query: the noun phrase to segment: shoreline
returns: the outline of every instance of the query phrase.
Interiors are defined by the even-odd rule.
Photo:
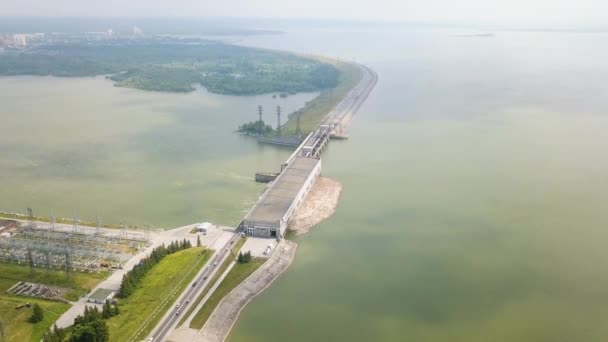
[[[198,333],[195,341],[225,341],[230,334],[240,314],[250,301],[272,285],[277,278],[287,270],[295,258],[295,249],[288,257],[287,263],[283,267],[278,274],[268,277],[267,266],[268,261],[225,296],[215,309],[203,327]],[[295,232],[296,236],[309,232],[312,228],[333,215],[339,202],[342,186],[338,181],[325,177],[320,177],[315,182],[311,191],[305,198],[304,202],[298,211],[292,223],[296,229],[288,230],[290,232]],[[362,93],[358,95],[361,100],[346,113],[338,119],[340,123],[347,117],[349,123],[365,101],[377,83],[378,76],[372,69],[360,64],[354,64],[359,68],[363,69],[371,75],[370,83],[365,87]],[[253,280],[266,282],[261,289],[257,288],[253,290],[249,289],[247,284]],[[320,124],[329,117],[336,106],[332,106],[319,122]],[[283,238],[279,244],[290,244],[297,246],[296,242]],[[356,85],[351,88],[340,101],[345,97],[357,86],[365,80],[362,76]],[[279,251],[278,245],[271,258],[272,260]],[[317,215],[320,210],[322,215]]]
[[[253,299],[262,293],[268,288],[282,275],[287,271],[295,258],[295,254],[298,246],[295,242],[284,239],[279,244],[275,253],[259,268],[225,296],[219,303],[208,319],[205,323],[202,329],[198,330],[197,336],[193,341],[201,342],[220,341],[225,341],[238,321],[241,312]],[[230,322],[229,326],[224,323]],[[268,270],[275,266],[273,270]]]
[[[221,339],[222,341],[228,336],[237,320],[242,310],[251,300],[270,286],[282,274],[287,270],[295,258],[297,244],[291,240],[284,239],[283,246],[288,245],[289,253],[284,253],[283,260],[277,268],[280,270],[276,273],[268,271],[271,265],[261,267],[233,290],[242,289],[250,278],[256,276],[261,279],[264,275],[264,279],[259,283],[260,287],[255,291],[251,292],[247,300],[241,303],[236,307],[238,312],[231,314],[235,316],[230,326],[224,326],[225,334]],[[329,203],[323,203],[325,212],[319,220],[319,217],[313,220],[310,218],[318,207],[313,205],[309,210],[308,217],[302,224],[306,227],[302,230],[309,231],[317,224],[331,216],[334,212],[339,200],[339,195],[342,187],[338,182],[334,181],[334,185],[333,189],[334,193]],[[315,125],[322,123],[340,102],[353,91],[353,89],[363,82],[364,77],[357,77],[358,82],[351,86],[347,87],[343,96],[337,98],[336,103],[324,103],[331,106],[321,116],[312,120],[318,119],[318,122],[314,122]],[[29,217],[25,214],[15,213],[0,213],[0,217],[5,217],[8,219],[17,219],[23,221],[27,221]],[[105,224],[100,226],[105,228],[114,229],[128,228],[137,229],[143,229],[133,225],[128,226],[122,225]],[[69,218],[56,218],[55,222],[66,225],[74,223],[74,220]],[[96,222],[77,220],[78,225],[90,227],[96,227]],[[42,222],[49,222],[50,218],[34,216],[33,220]],[[348,65],[353,66],[360,70],[368,69],[366,67],[353,63],[347,63]],[[231,295],[232,291],[224,297],[212,315],[213,316],[225,299]],[[181,228],[164,230],[165,234],[187,227],[179,227]],[[315,184],[319,186],[323,185],[324,179],[319,179]],[[277,259],[281,253],[277,249],[273,255],[277,254]],[[364,96],[361,101],[366,101]],[[360,75],[363,75],[363,71],[360,71]],[[314,98],[311,102],[319,99]],[[206,324],[201,330],[205,329]],[[303,231],[297,234],[303,234]],[[320,108],[316,108],[318,112]],[[306,202],[310,202],[309,198]]]

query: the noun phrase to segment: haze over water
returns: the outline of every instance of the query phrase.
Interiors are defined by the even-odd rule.
[[[608,331],[608,210],[608,159],[608,59],[607,34],[499,32],[493,37],[458,37],[459,30],[377,30],[294,31],[284,35],[245,38],[244,44],[345,58],[364,63],[378,71],[380,82],[353,121],[349,141],[332,142],[323,157],[323,174],[343,182],[344,191],[336,214],[299,240],[298,255],[288,272],[245,308],[229,340],[234,341],[605,341]],[[249,142],[229,131],[250,117],[258,102],[272,99],[225,97],[197,93],[184,95],[149,93],[114,87],[98,79],[0,78],[0,96],[4,133],[0,138],[2,189],[0,209],[23,211],[28,202],[44,214],[50,208],[69,216],[74,208],[93,219],[97,210],[109,222],[117,220],[170,227],[200,219],[234,224],[262,188],[250,181],[254,171],[275,170],[290,152]],[[292,97],[294,110],[311,96]],[[20,113],[16,120],[8,119],[11,113]]]
[[[380,77],[378,85],[353,122],[349,142],[332,142],[324,157],[324,174],[343,182],[344,190],[336,215],[299,240],[298,254],[292,267],[278,282],[245,309],[229,340],[233,341],[605,341],[608,334],[608,212],[605,207],[608,200],[608,90],[607,35],[556,33],[498,32],[495,37],[456,37],[462,31],[438,30],[334,32],[294,32],[284,36],[248,38],[243,44],[284,47],[293,50],[351,58],[375,68]]]

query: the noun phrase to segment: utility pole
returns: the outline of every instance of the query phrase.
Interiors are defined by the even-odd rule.
[[[65,270],[66,276],[69,280],[70,277],[72,265],[71,256],[71,244],[69,239],[68,238],[67,243],[64,247],[65,261]]]
[[[77,233],[78,228],[76,212],[74,210],[73,223],[73,233]]]
[[[28,234],[27,239],[27,254],[28,262],[30,269],[30,273],[33,274],[34,274],[34,269],[35,263],[33,258],[32,247],[30,239],[30,237]]]
[[[52,212],[52,210],[50,214],[49,225],[49,229],[50,231],[54,231],[55,227],[55,220]]]
[[[281,136],[281,107],[279,106],[277,106],[277,116],[278,120],[277,127],[278,135]]]
[[[101,230],[99,217],[97,214],[96,219],[96,230],[95,234],[98,236],[102,235],[101,234]]]
[[[30,229],[36,228],[35,227],[34,219],[33,215],[33,212],[31,207],[29,207],[27,208],[28,220],[28,225]]]
[[[259,120],[260,122],[264,121],[262,119],[263,109],[262,105],[258,105],[258,110]]]

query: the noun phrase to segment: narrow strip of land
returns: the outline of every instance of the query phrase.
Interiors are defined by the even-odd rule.
[[[235,288],[224,298],[213,312],[194,341],[204,341],[208,342],[219,341],[224,341],[235,323],[241,311],[249,301],[266,289],[270,284],[286,270],[294,259],[297,246],[295,242],[282,239],[270,259],[263,264],[259,269],[248,277],[245,281]]]

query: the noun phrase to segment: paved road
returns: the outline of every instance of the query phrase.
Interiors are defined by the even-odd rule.
[[[192,341],[199,342],[221,342],[225,340],[236,321],[241,311],[249,301],[262,292],[278,277],[289,267],[295,256],[297,245],[296,243],[283,239],[278,245],[270,258],[263,265],[223,298],[196,336]]]
[[[108,278],[98,284],[90,293],[94,293],[98,289],[104,288],[118,291],[124,274],[130,270],[143,258],[149,255],[153,248],[160,246],[162,244],[168,244],[173,241],[178,240],[188,239],[195,244],[194,238],[188,233],[195,225],[190,225],[159,233],[154,233],[151,238],[151,244],[134,256],[124,265],[124,269],[115,270]],[[56,322],[58,327],[63,328],[73,325],[75,317],[82,314],[87,306],[93,306],[98,305],[99,309],[102,305],[88,303],[88,295],[82,297],[76,302],[64,313],[59,318]]]
[[[211,279],[213,274],[223,263],[230,255],[230,250],[236,243],[241,236],[239,232],[235,232],[225,247],[218,251],[210,260],[207,266],[204,267],[195,278],[192,283],[178,301],[181,305],[179,307],[173,306],[166,314],[151,335],[155,341],[164,341],[171,332],[181,317],[178,313],[187,311],[188,305],[193,303]]]
[[[323,120],[321,124],[339,124],[345,116],[351,115],[358,110],[376,84],[377,78],[376,74],[370,69],[360,64],[364,74],[359,84],[348,93],[335,108],[330,111]],[[224,261],[229,254],[228,249],[222,248],[218,254],[214,256],[211,262],[211,268],[205,267],[195,279],[192,287],[191,285],[179,301],[180,303],[185,304],[187,300],[191,302],[196,299],[198,295],[210,280],[204,278],[214,272]],[[179,308],[175,307],[169,310],[157,327],[153,336],[155,341],[164,341],[169,335],[180,318],[179,313],[184,310],[187,310],[187,306],[180,306]],[[310,137],[312,145],[317,145],[325,139],[329,137],[330,132],[318,133],[324,131],[320,128]],[[259,272],[269,277],[265,282],[259,282],[267,286],[276,276],[271,272]],[[238,314],[239,311],[231,314],[233,321],[223,332],[227,335]],[[237,231],[228,243],[233,244],[241,237]],[[252,296],[250,296],[246,301],[240,304],[241,309]],[[307,145],[308,141],[302,144],[302,146]],[[212,315],[217,314],[216,309]]]

